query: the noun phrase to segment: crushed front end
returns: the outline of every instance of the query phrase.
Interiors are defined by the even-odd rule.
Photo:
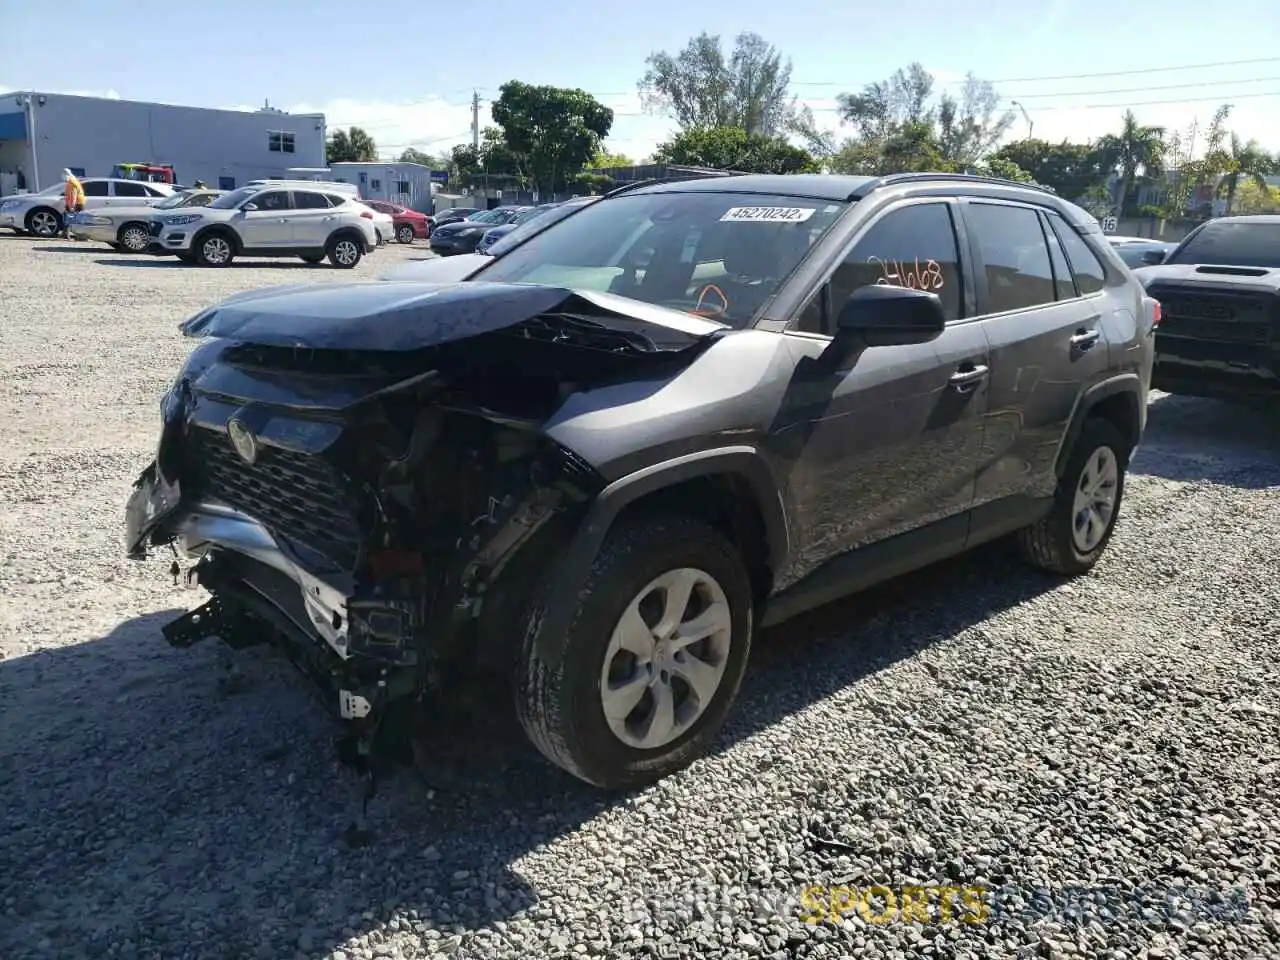
[[[194,564],[186,574],[212,594],[208,603],[166,626],[165,637],[179,647],[215,634],[232,647],[277,642],[321,687],[335,713],[348,723],[362,752],[393,705],[421,704],[445,665],[465,663],[502,624],[486,623],[486,602],[514,559],[539,551],[550,562],[563,530],[570,530],[605,483],[590,465],[549,438],[541,427],[575,389],[662,368],[689,347],[657,349],[634,328],[613,332],[596,321],[547,310],[545,291],[520,309],[416,337],[395,333],[389,323],[423,321],[423,316],[365,304],[365,325],[350,323],[358,303],[335,325],[316,320],[306,336],[279,336],[295,317],[245,308],[236,324],[188,322],[188,335],[214,334],[199,345],[161,403],[163,427],[155,461],[139,476],[126,510],[127,550],[135,559],[161,547]]]

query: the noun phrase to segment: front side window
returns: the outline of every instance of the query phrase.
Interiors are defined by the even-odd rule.
[[[940,298],[948,321],[962,316],[962,285],[956,236],[948,204],[938,202],[910,205],[888,213],[870,227],[855,243],[849,254],[832,275],[829,284],[831,309],[834,316],[857,289],[870,285],[902,286],[934,293]]]
[[[1218,266],[1236,266],[1262,268],[1280,268],[1280,222],[1211,221],[1189,235],[1165,260],[1165,264],[1184,264]]]
[[[474,277],[488,281],[537,283],[611,293],[700,315],[737,327],[749,324],[809,251],[811,243],[823,235],[847,208],[847,203],[788,196],[695,191],[629,194],[596,202],[549,226],[479,271]]]
[[[290,197],[288,191],[269,191],[255,196],[253,202],[259,211],[283,211],[291,208]]]
[[[965,208],[965,218],[981,252],[987,287],[986,313],[998,313],[1029,308],[1056,302],[1055,287],[1049,252],[1037,211],[1027,207],[972,202]]]

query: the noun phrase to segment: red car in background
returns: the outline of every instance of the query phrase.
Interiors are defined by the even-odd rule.
[[[396,240],[401,243],[410,243],[415,239],[428,239],[431,232],[431,222],[425,214],[390,202],[377,200],[365,200],[366,204],[378,211],[392,216],[393,220]]]

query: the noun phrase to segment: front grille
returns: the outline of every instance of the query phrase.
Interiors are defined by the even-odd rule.
[[[188,449],[186,481],[196,496],[218,499],[254,518],[272,532],[316,550],[348,570],[355,567],[360,541],[359,525],[352,497],[341,474],[322,458],[262,445],[254,464],[248,464],[238,456],[224,431],[192,426]]]
[[[1271,297],[1227,293],[1213,294],[1194,294],[1175,290],[1167,293],[1158,287],[1148,292],[1162,304],[1162,318],[1159,333],[1164,336],[1240,344],[1267,344],[1272,336],[1272,323],[1268,315]]]
[[[158,237],[161,233],[163,225],[158,221],[151,221],[148,225],[148,232],[151,237]]]

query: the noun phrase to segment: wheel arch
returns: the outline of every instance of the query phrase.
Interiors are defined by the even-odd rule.
[[[1129,443],[1130,453],[1137,446],[1145,425],[1145,410],[1142,400],[1142,384],[1138,375],[1131,373],[1113,377],[1093,385],[1081,394],[1059,448],[1055,465],[1056,476],[1062,477],[1073,447],[1086,421],[1092,417],[1102,417],[1113,423]]]
[[[560,653],[555,639],[568,628],[578,601],[578,594],[610,530],[622,518],[654,509],[685,513],[711,523],[740,548],[759,604],[771,591],[774,573],[781,568],[790,549],[787,517],[776,478],[763,455],[752,446],[735,446],[690,454],[644,468],[609,484],[596,498],[562,554],[543,609],[537,648],[538,657],[550,666],[556,663]]]

